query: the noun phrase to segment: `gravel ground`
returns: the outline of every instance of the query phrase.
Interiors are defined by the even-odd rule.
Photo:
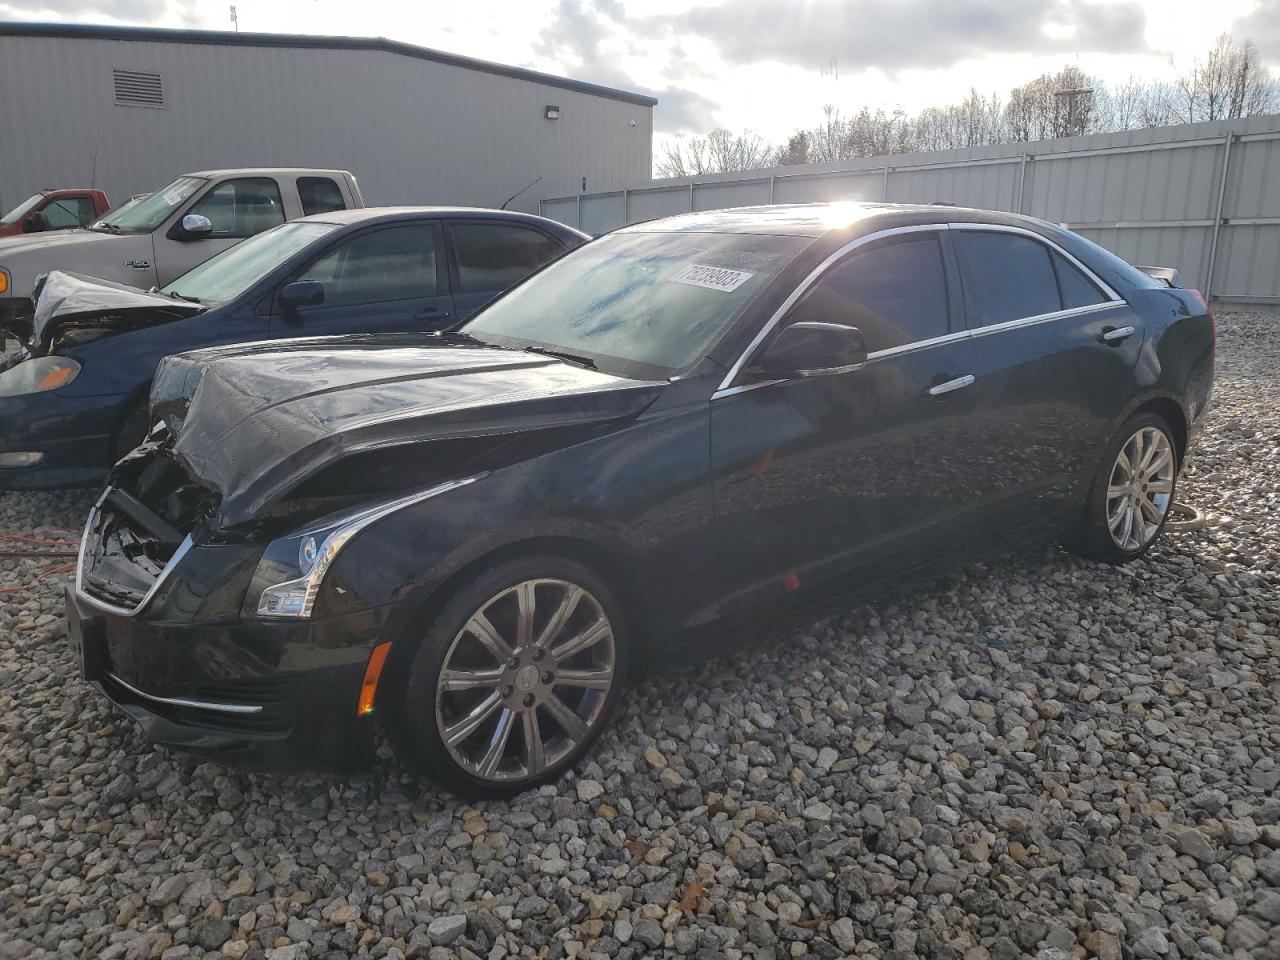
[[[510,802],[470,805],[415,788],[390,761],[354,780],[248,774],[153,748],[73,674],[60,619],[60,575],[34,581],[47,562],[0,560],[0,603],[0,957],[233,958],[590,956],[1019,958],[1280,958],[1280,540],[1280,318],[1236,313],[1220,317],[1220,368],[1214,408],[1181,494],[1211,513],[1211,529],[1167,538],[1148,559],[1118,571],[1045,548],[979,565],[905,595],[852,609],[788,637],[646,679],[579,775]],[[88,495],[0,494],[0,534],[77,534]]]

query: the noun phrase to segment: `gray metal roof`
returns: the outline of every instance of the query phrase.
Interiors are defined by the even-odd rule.
[[[282,47],[316,49],[374,50],[561,88],[596,96],[653,107],[658,102],[655,98],[641,94],[422,47],[378,37],[319,36],[100,25],[2,22],[0,26],[0,36],[27,36],[241,46]]]

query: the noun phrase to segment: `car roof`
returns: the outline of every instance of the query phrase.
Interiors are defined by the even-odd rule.
[[[806,204],[752,206],[690,213],[636,224],[623,228],[618,232],[692,232],[785,235],[817,238],[834,231],[844,231],[864,224],[879,229],[923,223],[978,222],[1016,226],[1045,227],[1044,222],[1030,217],[998,211],[953,206],[945,203],[929,204],[906,204],[854,201],[831,201]]]
[[[273,175],[304,176],[308,175],[327,176],[338,178],[348,176],[348,171],[333,169],[272,167],[254,167],[252,168],[224,168],[190,172],[182,175],[191,177],[212,178],[234,175],[244,176]]]
[[[487,208],[458,206],[405,206],[367,207],[332,211],[299,218],[293,222],[321,222],[343,226],[401,219],[430,219],[435,218],[516,220],[541,225],[559,232],[565,231],[576,234],[581,233],[559,222],[531,214],[516,211]]]

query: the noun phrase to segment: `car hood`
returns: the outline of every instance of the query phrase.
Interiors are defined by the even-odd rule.
[[[165,358],[158,369],[152,388],[152,418],[165,421],[172,438],[171,454],[195,481],[217,493],[220,500],[212,526],[223,529],[255,519],[303,482],[338,460],[376,448],[595,424],[637,416],[656,398],[663,384],[622,378],[533,353],[482,344],[461,336],[402,335],[316,338],[211,348]]]
[[[87,248],[96,244],[117,241],[125,235],[96,230],[80,229],[66,229],[68,230],[48,231],[0,238],[0,266],[5,266],[8,261],[34,253],[38,254],[54,248],[64,252],[67,248],[78,246]]]
[[[86,336],[72,331],[93,331],[91,337],[164,323],[203,312],[206,307],[156,293],[149,293],[123,284],[56,270],[50,272],[36,287],[34,293],[35,306],[28,348],[34,356],[48,352],[55,338],[62,336]]]

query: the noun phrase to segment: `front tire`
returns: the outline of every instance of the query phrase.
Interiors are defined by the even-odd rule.
[[[1174,500],[1179,465],[1178,450],[1172,431],[1164,419],[1154,413],[1143,413],[1131,418],[1122,425],[1108,446],[1088,494],[1081,519],[1068,544],[1084,555],[1110,563],[1124,563],[1144,555],[1156,541],[1163,529]]]
[[[568,558],[540,555],[500,563],[459,589],[437,613],[417,646],[389,732],[398,756],[409,766],[457,794],[470,797],[506,797],[554,779],[586,756],[612,715],[624,688],[629,644],[624,610],[609,585],[591,569]]]

